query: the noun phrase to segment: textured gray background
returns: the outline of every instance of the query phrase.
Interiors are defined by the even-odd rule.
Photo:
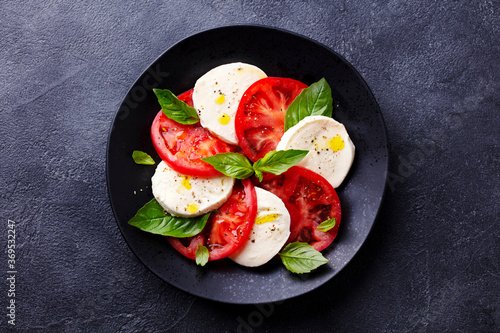
[[[316,1],[119,1],[86,4],[69,1],[2,1],[0,5],[0,122],[1,144],[0,243],[3,249],[0,262],[0,330],[7,328],[6,252],[8,218],[17,222],[16,328],[25,331],[86,332],[194,332],[257,331],[422,332],[492,332],[500,330],[500,234],[499,229],[500,207],[500,6],[498,1]],[[153,60],[174,43],[190,35],[214,27],[241,23],[257,23],[286,29],[317,40],[341,54],[363,75],[378,101],[384,117],[391,146],[389,183],[381,212],[367,243],[345,270],[321,288],[305,296],[264,307],[222,305],[183,293],[154,276],[133,256],[119,232],[108,201],[105,173],[106,142],[112,119],[128,89]]]

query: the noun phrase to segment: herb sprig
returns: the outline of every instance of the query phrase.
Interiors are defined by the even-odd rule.
[[[278,175],[286,171],[291,167],[295,165],[307,155],[308,151],[306,150],[301,150],[289,149],[291,150],[275,151],[270,151],[262,158],[258,160],[252,165],[248,159],[244,155],[237,153],[221,153],[208,157],[202,158],[202,160],[212,165],[215,169],[228,176],[238,179],[244,179],[250,177],[255,173],[261,182],[263,178],[263,172],[266,172]]]

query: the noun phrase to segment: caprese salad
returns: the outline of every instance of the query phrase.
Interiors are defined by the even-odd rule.
[[[287,269],[295,273],[307,273],[328,261],[320,252],[332,243],[337,234],[341,217],[341,206],[335,189],[343,182],[353,162],[355,148],[344,126],[332,118],[333,104],[331,89],[324,78],[308,86],[294,79],[268,76],[256,66],[240,62],[217,66],[198,79],[194,88],[178,96],[166,89],[154,89],[161,108],[151,125],[151,136],[154,147],[161,159],[152,178],[153,199],[144,205],[128,223],[148,232],[166,236],[168,241],[179,253],[203,266],[209,261],[228,258],[241,265],[251,267],[263,265],[278,255]],[[155,164],[154,160],[144,152],[134,151],[133,158],[138,164]]]

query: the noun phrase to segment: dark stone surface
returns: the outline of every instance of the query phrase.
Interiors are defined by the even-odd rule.
[[[500,5],[494,1],[425,1],[414,3],[394,0],[361,2],[299,1],[188,1],[111,1],[101,4],[54,1],[4,1],[0,6],[1,21],[0,74],[1,192],[2,245],[0,299],[1,331],[13,327],[7,324],[9,282],[7,257],[8,221],[16,221],[16,328],[23,331],[90,332],[134,331],[163,332],[287,331],[392,332],[495,332],[500,330],[500,234],[498,226],[500,215]],[[119,232],[108,201],[105,174],[105,149],[111,122],[126,92],[144,69],[167,48],[187,36],[213,27],[241,23],[263,24],[293,31],[317,40],[343,55],[363,75],[378,101],[385,119],[391,148],[389,183],[381,212],[370,238],[352,262],[328,284],[304,296],[278,304],[262,306],[236,306],[216,303],[191,296],[159,280],[134,257]]]

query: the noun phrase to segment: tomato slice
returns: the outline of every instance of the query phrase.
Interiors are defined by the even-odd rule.
[[[287,78],[268,77],[257,81],[246,90],[240,102],[235,118],[235,129],[238,142],[245,155],[254,162],[261,158],[268,152],[276,149],[276,147],[284,133],[284,118],[288,107],[291,103],[307,85],[299,81]]]
[[[195,253],[199,244],[206,246],[209,251],[209,261],[225,258],[234,252],[245,243],[248,239],[254,223],[257,211],[257,201],[255,189],[249,178],[241,181],[237,181],[234,186],[233,191],[226,203],[221,206],[218,210],[213,211],[203,231],[199,234],[195,236],[187,238],[182,238],[166,237],[173,247],[183,255],[191,259],[195,259]]]
[[[212,177],[222,175],[209,164],[201,160],[201,158],[214,155],[220,153],[235,151],[233,147],[211,135],[207,129],[201,127],[200,123],[189,125],[183,125],[172,120],[166,117],[161,110],[155,118],[152,124],[151,131],[151,136],[154,147],[161,159],[165,161],[170,167],[180,173],[191,176],[202,177]],[[177,97],[192,106],[192,96],[193,90],[190,90]]]
[[[340,201],[334,188],[330,185],[328,181],[318,174],[302,167],[294,166],[284,173],[278,176],[271,176],[268,173],[259,186],[273,193],[282,199],[291,216],[291,233],[287,243],[296,242],[305,242],[313,246],[316,250],[321,251],[332,243],[337,234],[341,217],[341,212]],[[317,226],[322,222],[332,218],[336,218],[336,222],[335,227],[326,232],[317,231]]]

